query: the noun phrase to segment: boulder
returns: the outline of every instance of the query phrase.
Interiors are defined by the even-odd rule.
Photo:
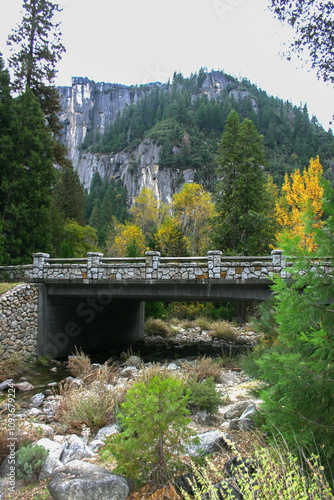
[[[64,465],[74,460],[80,460],[84,458],[90,458],[96,455],[94,453],[83,441],[83,440],[76,435],[71,435],[66,437],[60,458],[60,460]]]
[[[205,455],[221,451],[222,448],[227,449],[230,447],[229,442],[232,442],[232,438],[228,434],[224,433],[223,433],[216,430],[212,431],[208,431],[204,433],[200,434],[193,438],[191,443],[184,446],[188,454],[191,456]]]
[[[63,467],[55,469],[52,474],[48,488],[53,500],[105,500],[109,499],[116,500],[126,500],[130,492],[130,486],[127,480],[120,476],[113,474],[109,471],[99,466],[77,460],[76,459]]]
[[[58,459],[56,460],[60,460],[60,456],[62,452],[64,446],[50,439],[46,438],[42,438],[34,444],[44,447],[45,449],[49,451],[49,456]]]
[[[142,361],[140,357],[133,355],[132,355],[125,361],[124,366],[128,367],[133,366],[137,368],[137,369],[141,369],[142,363]]]
[[[44,402],[45,397],[43,393],[39,393],[37,394],[36,394],[30,398],[30,405],[36,408],[37,408],[43,405],[43,400]]]
[[[105,443],[101,440],[99,439],[95,439],[89,444],[89,448],[95,453],[103,447]]]
[[[26,381],[22,381],[24,382],[20,382],[14,385],[15,389],[20,390],[18,391],[25,392],[30,391],[34,389],[34,386],[28,382]]]
[[[11,387],[13,387],[14,380],[12,379],[8,379],[0,383],[0,391],[2,391],[6,390]]]
[[[243,419],[249,418],[252,415],[256,413],[257,410],[256,405],[257,404],[253,403],[248,406],[247,407],[244,411],[240,417],[241,421]]]
[[[50,477],[55,469],[63,466],[62,462],[59,460],[51,456],[48,456],[40,472],[39,477],[38,476],[39,481],[43,481],[50,478]]]
[[[253,402],[251,401],[239,401],[239,402],[229,405],[225,408],[218,410],[223,414],[224,418],[229,420],[232,419],[239,418],[244,412]]]
[[[116,434],[119,432],[118,428],[116,424],[111,425],[107,426],[106,426],[100,429],[97,433],[94,439],[95,440],[100,440],[104,442],[108,436],[115,434]]]

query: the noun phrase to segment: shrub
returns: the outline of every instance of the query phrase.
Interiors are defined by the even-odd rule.
[[[242,458],[238,452],[232,461],[236,464],[229,472],[224,465],[225,461],[222,459],[213,461],[209,459],[206,460],[206,465],[199,468],[193,463],[192,467],[195,477],[190,481],[193,497],[186,492],[182,492],[186,500],[193,498],[206,498],[210,500],[215,500],[219,498],[224,498],[228,500],[235,498],[235,494],[231,492],[231,484],[244,500],[252,500],[256,498],[263,500],[270,500],[274,498],[280,500],[333,500],[329,486],[324,477],[323,468],[319,463],[317,457],[313,457],[302,466],[287,448],[262,446],[255,449],[252,460]],[[234,481],[223,479],[224,473],[228,476],[233,475]],[[221,489],[219,493],[213,484],[219,482]]]
[[[204,316],[200,316],[200,317],[196,319],[196,325],[203,330],[210,330],[212,325],[212,320]]]
[[[205,380],[199,383],[192,379],[189,380],[186,386],[190,393],[188,404],[193,413],[199,410],[204,410],[211,414],[217,413],[218,409],[222,404],[222,400],[221,396],[215,389],[215,383],[213,378],[211,376]]]
[[[222,371],[222,364],[215,360],[210,357],[205,356],[197,359],[195,363],[183,363],[182,367],[185,371],[186,377],[190,377],[194,378],[196,382],[200,382],[209,377],[213,378],[215,382],[219,383],[221,381]]]
[[[24,374],[28,371],[29,367],[26,356],[21,353],[14,353],[5,358],[4,357],[4,350],[0,348],[0,382],[10,378],[16,379]]]
[[[139,381],[127,392],[125,402],[121,404],[120,422],[124,431],[120,434],[111,438],[102,453],[102,457],[108,460],[112,458],[117,460],[116,473],[125,474],[138,483],[144,484],[149,481],[161,486],[167,485],[172,473],[180,470],[181,464],[179,454],[183,449],[182,441],[190,435],[190,430],[186,427],[189,422],[187,409],[188,393],[184,388],[184,384],[182,380],[174,378],[165,371],[163,374],[158,374],[152,378],[149,377],[146,383]]]
[[[217,338],[227,340],[225,341],[230,341],[237,342],[238,338],[235,331],[235,327],[230,323],[228,321],[222,320],[217,320],[212,323],[210,333],[213,338]]]
[[[163,320],[159,319],[152,318],[148,318],[145,322],[144,331],[145,331],[145,335],[149,336],[152,335],[159,335],[164,338],[168,336],[170,332],[170,330],[168,326]]]
[[[114,422],[117,414],[120,403],[124,400],[125,387],[112,389],[103,382],[97,380],[89,387],[83,386],[79,388],[74,388],[67,385],[60,389],[61,401],[60,405],[55,414],[55,419],[65,424],[69,432],[75,432],[82,429],[83,424],[89,427],[93,432],[104,426]]]
[[[85,355],[81,348],[79,351],[75,346],[75,353],[68,357],[68,368],[71,374],[75,377],[82,378],[88,375],[92,372],[91,360],[90,360],[89,356]]]
[[[17,478],[25,480],[27,482],[33,482],[37,480],[41,469],[46,459],[49,452],[44,447],[37,445],[29,445],[19,449],[16,453],[16,461],[15,465]]]

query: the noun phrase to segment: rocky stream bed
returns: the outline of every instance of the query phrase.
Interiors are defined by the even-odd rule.
[[[35,442],[48,450],[48,456],[38,476],[38,484],[28,487],[20,480],[15,481],[15,491],[11,489],[10,454],[1,465],[0,500],[9,498],[20,499],[89,500],[115,500],[147,498],[166,500],[180,498],[177,483],[158,493],[148,489],[144,492],[133,491],[133,483],[127,479],[112,473],[112,465],[101,461],[100,452],[108,436],[120,432],[115,422],[94,432],[84,426],[75,433],[69,431],[57,417],[57,411],[62,402],[62,395],[58,385],[65,380],[73,388],[82,389],[87,380],[69,375],[67,361],[51,360],[48,366],[39,368],[39,373],[27,374],[25,379],[4,381],[0,386],[2,428],[6,423],[10,387],[15,389],[16,398],[15,413],[15,426],[21,435],[35,435]],[[232,341],[214,339],[206,332],[197,327],[185,329],[180,327],[172,338],[164,338],[157,336],[146,337],[145,341],[132,346],[131,350],[126,352],[117,351],[113,353],[115,376],[111,385],[113,390],[130,386],[142,372],[158,362],[166,366],[168,371],[180,374],[196,364],[201,356],[211,357],[222,356],[226,358],[226,365],[222,367],[216,389],[222,396],[222,404],[213,416],[202,410],[192,414],[190,426],[198,437],[199,443],[186,449],[189,455],[219,453],[230,448],[231,440],[238,446],[249,439],[255,426],[251,418],[261,402],[250,395],[250,391],[257,384],[245,375],[234,361],[234,356],[252,347],[258,340],[257,335],[247,329],[235,328],[236,338]],[[231,498],[242,498],[230,483]],[[92,364],[93,369],[98,370],[102,362]],[[217,485],[217,491],[223,486]]]

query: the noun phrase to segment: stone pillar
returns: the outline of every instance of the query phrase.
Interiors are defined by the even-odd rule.
[[[34,253],[33,256],[33,280],[36,280],[43,279],[43,272],[44,266],[50,256],[49,254],[45,253]]]
[[[154,251],[149,251],[145,253],[146,261],[146,279],[157,279],[158,277],[158,269],[160,261],[160,252]]]
[[[283,250],[275,249],[276,250],[272,250],[271,255],[272,259],[273,269],[275,274],[279,273],[281,277],[285,277],[281,274],[284,273],[285,275],[286,262],[283,254]]]
[[[100,265],[100,262],[103,257],[103,254],[98,252],[88,252],[87,255],[87,278],[90,279],[98,279],[98,273]]]
[[[215,251],[210,251],[207,253],[208,261],[208,270],[209,278],[221,278],[221,262],[222,252],[217,250]]]

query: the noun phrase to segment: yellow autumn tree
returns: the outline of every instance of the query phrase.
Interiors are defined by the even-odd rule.
[[[107,249],[107,255],[113,257],[134,257],[143,255],[146,249],[145,244],[145,237],[139,226],[125,222],[125,224],[120,224],[116,226],[115,230],[107,239],[106,245]]]
[[[311,158],[309,168],[304,170],[302,175],[299,169],[295,170],[290,179],[287,173],[285,176],[285,181],[282,187],[282,194],[276,205],[277,216],[280,229],[276,236],[278,247],[285,236],[289,237],[300,236],[300,247],[306,249],[311,252],[315,250],[314,233],[312,229],[318,228],[322,226],[323,189],[320,182],[323,170],[318,157],[315,159]],[[308,222],[312,217],[311,230]]]
[[[185,237],[182,232],[180,225],[175,217],[166,217],[162,224],[159,227],[155,235],[155,239],[156,249],[160,251],[163,256],[186,256],[187,252],[187,241]]]
[[[143,188],[138,196],[134,199],[134,203],[129,211],[132,217],[133,223],[140,228],[147,239],[151,237],[152,234],[156,229],[159,223],[159,202],[155,199],[153,191],[148,188]]]
[[[184,235],[187,239],[188,253],[194,255],[200,255],[205,253],[210,249],[211,239],[211,233],[210,228],[211,220],[215,213],[215,206],[212,200],[211,194],[203,189],[203,186],[196,183],[185,184],[179,193],[174,195],[174,199],[172,203],[172,207],[175,218],[178,222]]]

